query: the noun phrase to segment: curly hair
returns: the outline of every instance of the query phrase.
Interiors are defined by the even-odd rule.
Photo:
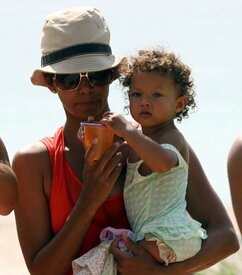
[[[160,48],[152,50],[139,50],[138,54],[130,57],[128,66],[124,67],[120,78],[120,81],[124,88],[130,88],[132,75],[138,71],[147,72],[160,72],[162,76],[171,77],[178,88],[180,96],[186,96],[188,101],[184,109],[176,114],[176,119],[180,122],[184,118],[188,118],[188,112],[192,109],[196,109],[195,94],[195,90],[193,80],[191,77],[191,70],[188,65],[184,64],[179,57],[163,48]],[[125,109],[127,110],[129,106],[126,106]]]

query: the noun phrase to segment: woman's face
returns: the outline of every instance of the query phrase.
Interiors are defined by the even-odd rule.
[[[80,121],[85,121],[90,116],[94,117],[95,120],[101,120],[102,116],[105,111],[109,110],[108,102],[107,100],[109,92],[109,85],[99,86],[92,86],[86,77],[82,77],[81,82],[75,90],[69,91],[61,90],[57,88],[54,88],[60,99],[66,112],[67,118],[74,118]]]

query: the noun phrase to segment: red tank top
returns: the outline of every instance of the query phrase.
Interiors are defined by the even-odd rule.
[[[64,141],[63,126],[56,131],[53,137],[46,137],[41,140],[48,149],[52,165],[52,183],[49,202],[50,206],[51,226],[55,235],[61,229],[75,204],[78,198],[82,188],[82,183],[76,176],[67,162],[64,155],[64,147],[65,149]],[[99,237],[100,233],[105,227],[110,226],[117,228],[129,228],[128,222],[125,210],[123,198],[123,194],[120,194],[114,197],[109,198],[104,202],[97,212],[93,219],[81,248],[80,255],[81,255],[100,243]]]

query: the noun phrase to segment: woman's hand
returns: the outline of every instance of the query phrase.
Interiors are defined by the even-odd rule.
[[[126,246],[132,253],[120,251],[119,244],[120,239],[115,239],[112,243],[110,251],[116,259],[118,263],[118,271],[123,275],[131,275],[135,274],[144,275],[153,274],[151,275],[158,274],[166,274],[166,268],[161,266],[158,262],[156,262],[153,258],[145,249],[138,245],[128,238],[122,238]]]
[[[99,161],[93,160],[93,156],[95,151],[95,147],[98,146],[98,142],[96,139],[90,146],[85,156],[85,163],[83,173],[83,187],[80,198],[87,203],[89,211],[93,211],[94,214],[96,211],[107,198],[112,190],[114,185],[117,181],[122,169],[121,160],[122,156],[121,152],[117,152],[119,147],[119,143],[114,143],[110,149],[102,156]]]

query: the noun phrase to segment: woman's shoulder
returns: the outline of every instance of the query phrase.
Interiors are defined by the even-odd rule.
[[[37,142],[30,144],[27,145],[19,149],[16,153],[16,155],[24,155],[26,156],[33,155],[33,156],[37,154],[38,155],[48,151],[46,147],[42,141],[37,141]]]
[[[22,167],[26,168],[27,167],[31,168],[35,166],[41,166],[41,164],[48,163],[49,156],[48,151],[45,145],[40,141],[30,144],[24,147],[19,149],[15,154],[13,158],[13,166],[16,167]]]
[[[45,137],[38,141],[21,148],[15,153],[13,160],[15,162],[30,162],[35,161],[39,162],[43,161],[43,162],[50,158],[50,156],[49,155],[54,143],[59,141],[58,137],[62,136],[63,131],[63,127],[59,127],[53,136],[51,136]]]
[[[30,192],[30,190],[45,190],[45,195],[49,197],[50,190],[52,173],[51,162],[48,151],[45,145],[40,141],[29,145],[20,149],[16,153],[13,158],[12,165],[14,171],[17,177],[18,181],[18,187],[21,192]]]

